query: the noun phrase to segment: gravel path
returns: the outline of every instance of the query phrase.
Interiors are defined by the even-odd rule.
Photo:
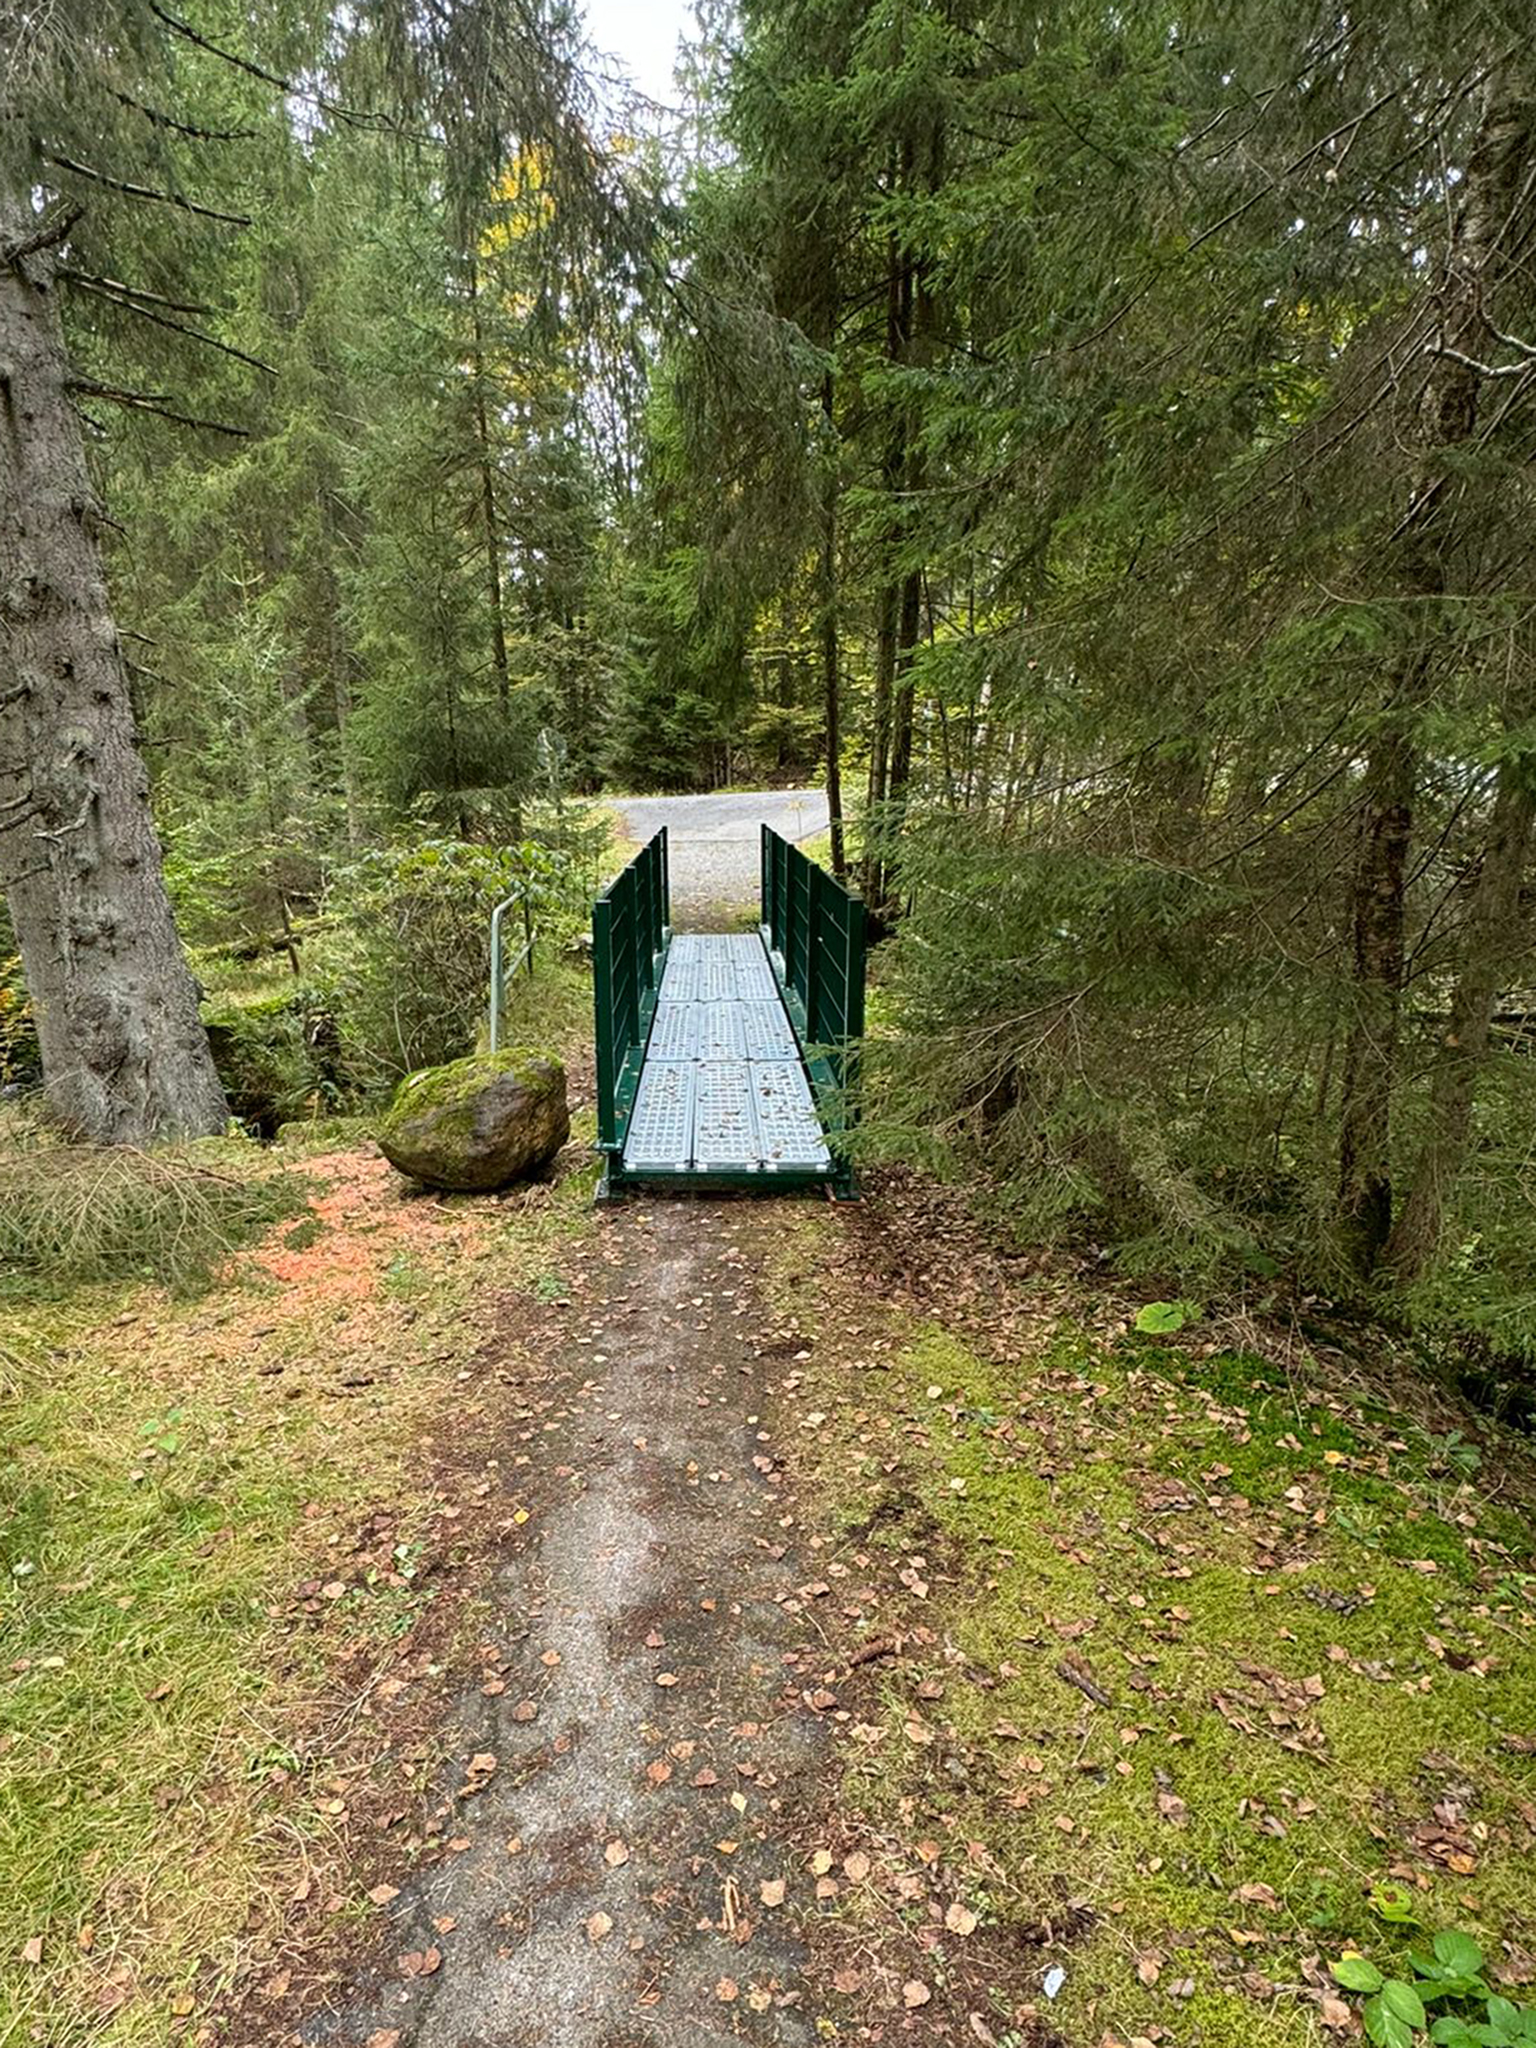
[[[668,828],[673,922],[700,929],[729,919],[731,914],[758,904],[760,876],[760,824],[765,822],[787,839],[799,842],[827,829],[828,813],[825,792],[809,788],[783,791],[731,792],[700,796],[621,798],[614,803],[628,838],[643,843],[663,826]]]

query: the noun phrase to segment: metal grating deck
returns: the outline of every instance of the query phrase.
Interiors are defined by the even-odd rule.
[[[792,1173],[814,1176],[830,1173],[832,1164],[792,1026],[761,940],[755,935],[710,936],[693,934],[676,937],[670,947],[622,1152],[623,1169],[650,1175]]]

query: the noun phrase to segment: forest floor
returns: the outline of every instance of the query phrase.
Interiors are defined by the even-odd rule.
[[[1536,1979],[1536,1598],[1528,1450],[1401,1369],[1376,1339],[1358,1355],[1238,1320],[1149,1340],[1098,1276],[993,1243],[958,1194],[903,1175],[876,1176],[863,1203],[654,1201],[594,1211],[589,1107],[551,1181],[487,1200],[411,1195],[358,1130],[295,1148],[224,1148],[224,1171],[295,1176],[289,1214],[237,1254],[212,1291],[103,1288],[5,1307],[4,1648],[0,1653],[0,2037],[6,2044],[360,2048],[915,2041],[1021,2048],[1299,2048],[1359,2029],[1328,1967],[1350,1945],[1388,1962],[1422,1929],[1467,1928],[1505,1988]]]

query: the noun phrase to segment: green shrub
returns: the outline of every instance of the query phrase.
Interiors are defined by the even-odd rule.
[[[357,1077],[346,1072],[330,994],[304,982],[288,981],[276,991],[249,1000],[227,995],[205,1004],[203,1015],[218,1072],[234,1115],[264,1138],[273,1136],[281,1124],[329,1114],[356,1092]]]
[[[323,925],[311,955],[331,997],[346,1058],[371,1085],[380,1087],[417,1068],[448,1063],[474,1049],[488,998],[488,938],[492,909],[522,884],[529,888],[540,933],[553,945],[584,909],[584,886],[575,855],[532,843],[505,848],[448,840],[372,852],[336,874],[327,895]]]
[[[35,1078],[40,1070],[40,1054],[33,1015],[18,953],[0,959],[0,1085],[11,1086],[25,1083]]]

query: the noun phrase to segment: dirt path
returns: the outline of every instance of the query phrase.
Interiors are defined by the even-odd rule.
[[[503,1439],[484,1445],[507,1490],[528,1498],[522,1460],[554,1478],[549,1501],[518,1533],[495,1586],[502,1619],[488,1686],[460,1704],[458,1770],[444,1789],[450,1852],[392,1903],[391,1949],[430,1966],[415,1976],[394,1957],[355,1993],[308,2018],[306,2042],[402,2048],[590,2048],[808,2040],[787,1913],[761,1901],[789,1874],[775,1828],[817,1753],[816,1717],[799,1708],[785,1666],[797,1578],[772,1477],[773,1447],[759,1413],[773,1365],[752,1357],[746,1276],[755,1262],[737,1246],[762,1220],[744,1207],[657,1203],[614,1215],[568,1313],[570,1341]]]

